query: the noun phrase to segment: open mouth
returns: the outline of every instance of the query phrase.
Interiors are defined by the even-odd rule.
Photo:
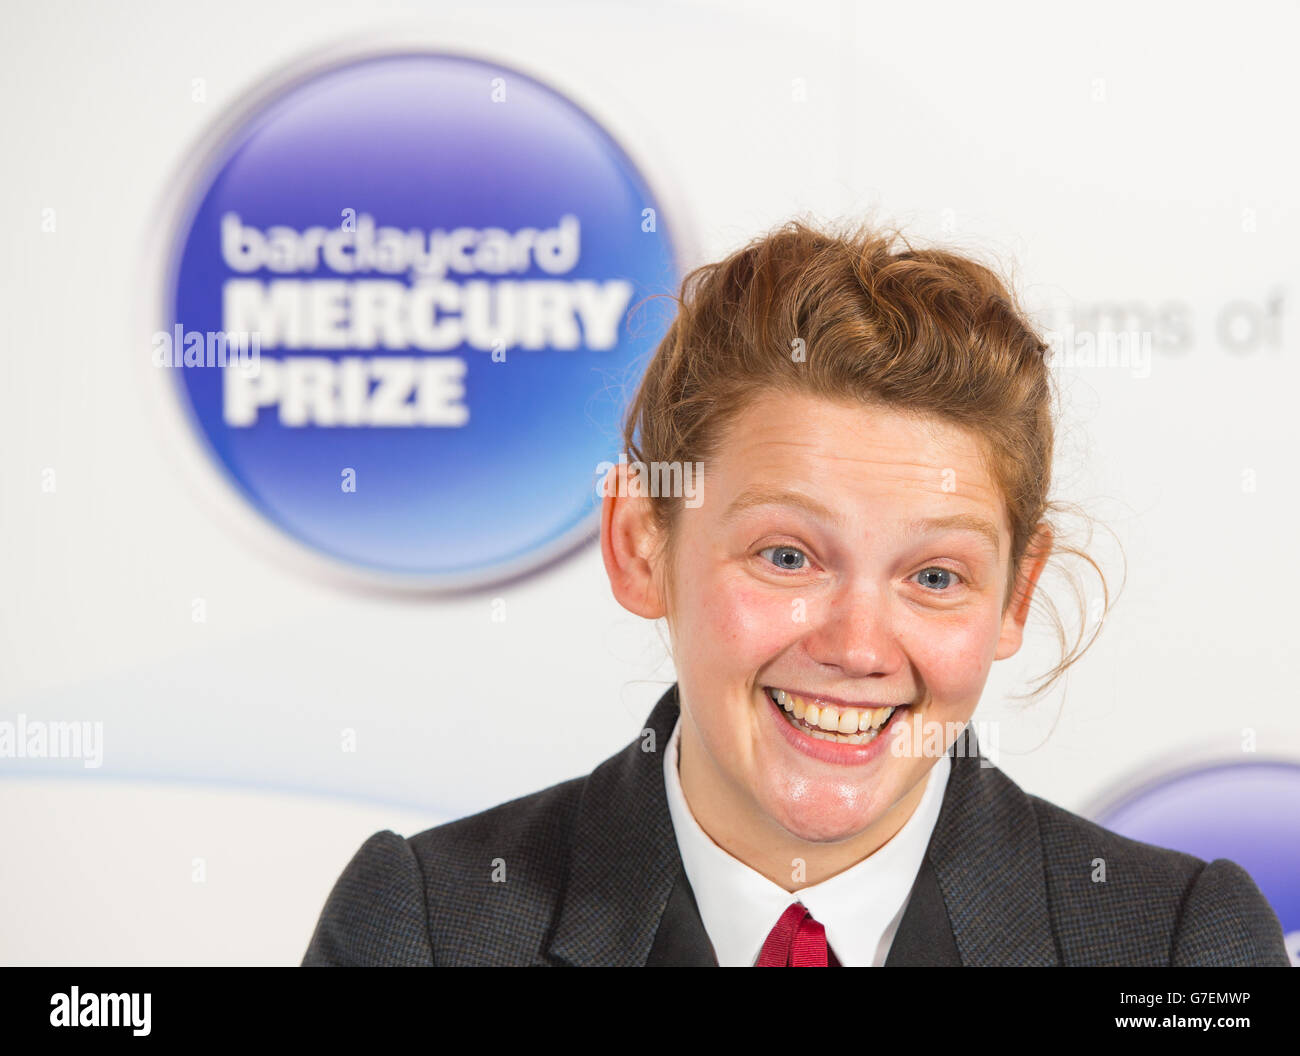
[[[828,704],[771,687],[764,687],[765,693],[792,726],[804,734],[817,739],[846,744],[860,745],[869,743],[881,734],[892,720],[895,714],[905,709],[907,705],[867,708]]]

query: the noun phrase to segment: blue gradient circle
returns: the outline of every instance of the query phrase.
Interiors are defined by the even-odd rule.
[[[1207,861],[1226,857],[1248,871],[1281,920],[1294,965],[1300,955],[1300,763],[1262,761],[1211,765],[1154,781],[1106,808],[1094,819],[1105,827],[1133,839],[1189,853]]]
[[[532,570],[590,537],[596,518],[595,472],[599,462],[618,460],[620,419],[648,356],[668,326],[678,268],[659,202],[630,158],[587,113],[527,75],[478,59],[445,54],[403,53],[351,60],[303,80],[262,105],[223,142],[188,197],[188,211],[172,241],[166,299],[169,333],[225,331],[223,293],[229,280],[333,280],[419,280],[415,274],[333,271],[323,260],[311,271],[235,270],[222,255],[221,218],[234,213],[247,228],[338,229],[345,211],[403,231],[553,229],[568,215],[581,224],[577,264],[562,274],[547,273],[528,257],[510,274],[445,275],[448,281],[630,283],[631,293],[612,342],[593,348],[584,327],[576,347],[504,346],[504,362],[468,343],[448,350],[261,346],[263,362],[296,357],[452,357],[464,360],[463,399],[469,418],[463,426],[284,424],[274,406],[262,407],[253,423],[229,425],[223,412],[223,371],[210,365],[174,366],[176,388],[206,446],[235,488],[265,519],[311,550],[352,568],[430,585],[480,586]],[[341,486],[348,469],[355,474],[355,491]]]

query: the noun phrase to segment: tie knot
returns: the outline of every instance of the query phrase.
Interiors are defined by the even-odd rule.
[[[840,966],[827,944],[824,928],[800,902],[790,904],[780,917],[765,941],[756,966],[769,967],[775,966],[812,967]]]

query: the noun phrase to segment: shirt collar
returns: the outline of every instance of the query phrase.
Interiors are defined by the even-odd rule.
[[[689,809],[681,786],[678,763],[681,722],[680,715],[664,752],[664,776],[666,796],[683,866],[720,966],[753,966],[772,927],[791,902],[800,901],[825,928],[827,940],[843,967],[883,965],[908,900],[942,804],[951,764],[946,753],[931,768],[920,805],[896,835],[869,857],[833,877],[792,894],[723,850],[704,832]]]

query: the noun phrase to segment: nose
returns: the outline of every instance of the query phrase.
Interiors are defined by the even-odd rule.
[[[824,666],[838,669],[846,677],[861,677],[894,673],[906,662],[896,636],[890,602],[877,591],[859,582],[846,584],[824,599],[820,607],[809,606],[810,632],[804,637],[804,645],[811,659]]]

